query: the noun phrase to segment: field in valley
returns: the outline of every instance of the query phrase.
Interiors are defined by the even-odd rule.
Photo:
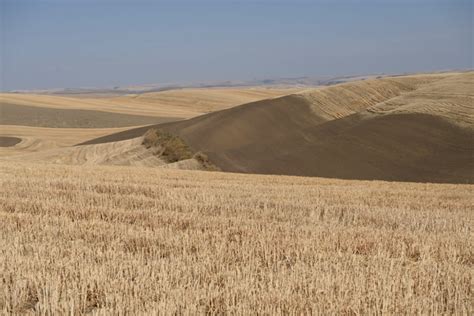
[[[347,315],[380,314],[448,314],[467,315],[473,312],[472,294],[474,255],[474,217],[472,185],[428,184],[359,181],[277,176],[267,176],[135,167],[49,165],[7,162],[1,162],[0,228],[0,313],[70,314],[151,314],[155,313],[204,314],[306,314],[317,313]]]

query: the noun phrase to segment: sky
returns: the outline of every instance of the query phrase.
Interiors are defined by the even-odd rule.
[[[124,86],[152,83],[165,83],[182,84],[228,80],[245,80],[310,76],[308,77],[387,73],[424,72],[440,70],[473,68],[473,9],[471,0],[345,0],[274,0],[251,1],[247,0],[194,0],[155,1],[134,0],[0,0],[1,35],[0,66],[0,89],[5,90]]]

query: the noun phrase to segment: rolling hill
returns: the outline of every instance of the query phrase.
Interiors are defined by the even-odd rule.
[[[154,126],[180,137],[194,150],[204,152],[214,164],[224,171],[251,173],[317,176],[336,178],[428,182],[473,182],[473,154],[474,149],[473,116],[473,92],[474,72],[392,77],[346,83],[273,99],[258,101],[182,121]],[[140,136],[150,127],[142,127],[92,140],[83,144],[92,144],[122,140]]]
[[[122,95],[106,95],[83,93],[60,95],[54,94],[10,93],[0,93],[0,156],[15,156],[19,154],[35,152],[66,147],[95,138],[135,127],[183,119],[257,100],[275,97],[301,90],[300,88],[252,87],[241,87],[237,88],[209,88],[179,89],[158,92]],[[70,156],[69,150],[66,155]],[[73,159],[67,161],[77,161]]]
[[[276,88],[246,87],[244,88],[191,88],[135,94],[129,94],[118,96],[99,96],[86,94],[66,95],[33,94],[29,93],[0,93],[0,104],[5,104],[53,109],[102,111],[106,112],[141,116],[185,118],[189,118],[213,111],[220,110],[234,106],[259,100],[277,97],[300,91],[304,88]]]

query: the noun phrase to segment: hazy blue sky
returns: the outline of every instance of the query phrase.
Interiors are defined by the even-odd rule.
[[[75,87],[102,87],[148,83],[183,83],[222,80],[256,79],[284,77],[425,71],[472,67],[473,39],[472,29],[473,9],[471,0],[351,1],[304,1],[300,0],[262,1],[198,1],[50,0],[1,0],[1,86],[4,90],[19,89]]]

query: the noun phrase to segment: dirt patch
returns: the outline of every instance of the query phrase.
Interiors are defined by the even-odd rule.
[[[133,115],[91,110],[63,109],[58,109],[12,104],[4,103],[0,103],[0,113],[2,113],[0,120],[0,125],[13,125],[43,127],[64,128],[106,128],[155,124],[169,122],[179,120],[178,118],[170,117],[157,117]]]
[[[17,137],[0,136],[0,147],[10,147],[14,146],[22,141],[22,139]]]

